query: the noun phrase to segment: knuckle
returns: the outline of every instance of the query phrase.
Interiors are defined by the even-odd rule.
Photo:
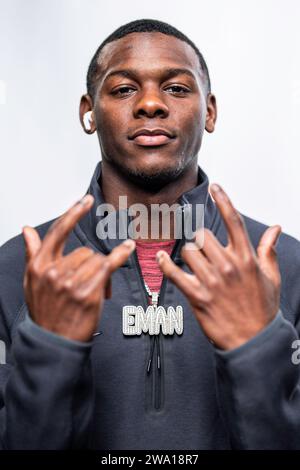
[[[65,284],[65,281],[62,282],[58,280],[57,281],[53,283],[53,287],[52,287],[55,294],[58,296],[66,294],[68,291],[68,289]]]
[[[104,257],[101,260],[101,267],[100,269],[104,271],[106,271],[111,267],[111,263],[110,260]]]
[[[222,265],[221,270],[222,274],[226,277],[228,277],[230,278],[234,276],[236,272],[235,267],[232,263],[228,262],[226,262]]]
[[[203,297],[201,292],[198,289],[194,294],[195,302],[196,300],[197,304],[200,304],[202,300]]]
[[[202,304],[207,305],[211,304],[211,303],[213,299],[213,298],[212,294],[207,291],[205,291],[202,295]]]
[[[248,254],[243,256],[243,265],[245,270],[246,268],[246,271],[255,271],[257,267],[257,263],[256,263],[254,258],[252,255]]]
[[[90,309],[96,307],[98,304],[98,296],[94,292],[90,292],[88,288],[82,287],[84,288],[80,288],[73,292],[72,297],[74,302],[79,306],[84,309]]]
[[[47,281],[52,283],[58,279],[58,272],[56,268],[54,267],[50,267],[45,271],[44,276],[46,280]]]
[[[208,305],[212,300],[212,295],[209,291],[205,290],[197,290],[194,294],[194,299],[196,306],[200,307],[200,306],[204,305]]]
[[[59,285],[58,284],[60,292],[65,292],[69,293],[73,288],[73,280],[70,278],[63,280]]]
[[[206,282],[207,286],[211,289],[215,289],[219,287],[219,279],[214,275],[209,275],[206,280]]]
[[[191,296],[192,304],[196,307],[198,307],[201,303],[202,299],[202,295],[200,294],[199,290],[197,290],[192,292],[191,291]]]
[[[86,291],[83,290],[83,289],[79,289],[75,291],[74,290],[72,297],[75,303],[79,305],[81,305],[86,304],[88,295],[87,297]]]

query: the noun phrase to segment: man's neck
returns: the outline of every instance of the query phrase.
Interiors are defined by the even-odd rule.
[[[105,202],[111,204],[117,209],[119,208],[119,196],[127,195],[127,200],[128,206],[132,205],[136,203],[143,204],[148,207],[152,204],[167,204],[171,206],[173,204],[179,199],[182,194],[190,190],[196,186],[198,181],[198,172],[197,161],[193,162],[184,173],[181,177],[164,185],[163,187],[154,192],[150,192],[135,184],[123,174],[115,169],[110,163],[102,159],[101,183],[101,187]]]
[[[127,196],[127,208],[137,203],[146,206],[148,214],[148,238],[143,238],[143,241],[149,242],[169,240],[174,238],[174,219],[170,217],[170,233],[167,235],[162,233],[162,223],[159,221],[159,236],[155,238],[151,238],[151,223],[150,219],[151,209],[151,205],[155,204],[157,205],[166,204],[170,207],[177,202],[181,195],[195,187],[198,181],[198,172],[197,161],[193,162],[187,169],[181,177],[165,185],[153,193],[135,184],[108,162],[102,159],[101,182],[101,189],[105,202],[112,205],[116,210],[120,210],[119,203],[119,196]]]

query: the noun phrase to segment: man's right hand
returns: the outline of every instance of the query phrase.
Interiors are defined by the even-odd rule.
[[[62,256],[66,239],[77,223],[91,208],[94,200],[91,195],[87,195],[52,224],[42,242],[36,230],[30,227],[24,227],[23,234],[25,241],[27,258],[24,282],[25,297],[32,319],[43,328],[73,340],[86,341],[90,340],[98,325],[104,299],[110,296],[110,275],[123,264],[135,248],[134,240],[127,240],[114,249],[106,256],[85,247],[79,248],[66,256]]]

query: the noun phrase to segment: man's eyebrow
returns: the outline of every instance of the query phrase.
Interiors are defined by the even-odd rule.
[[[106,80],[114,76],[122,76],[126,78],[136,78],[136,74],[135,70],[125,69],[120,69],[122,70],[118,70],[112,71],[105,76],[104,79],[105,80]]]
[[[167,79],[173,78],[179,75],[187,75],[193,79],[196,80],[196,78],[192,71],[188,69],[184,68],[170,68],[166,69],[162,69],[161,74],[165,81]],[[114,76],[121,76],[127,78],[136,80],[140,73],[138,70],[132,69],[121,69],[119,70],[115,70],[110,72],[104,77],[104,81],[105,81]]]
[[[169,68],[171,69],[166,69],[163,74],[165,79],[173,78],[179,75],[187,75],[194,79],[194,80],[196,79],[195,76],[191,70],[184,68]]]

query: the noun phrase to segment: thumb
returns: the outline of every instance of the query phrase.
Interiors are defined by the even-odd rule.
[[[24,226],[22,231],[25,243],[26,253],[26,258],[27,262],[31,260],[31,258],[35,256],[39,250],[41,246],[41,241],[38,232],[33,228],[28,226]]]
[[[276,226],[269,227],[264,233],[261,239],[257,248],[257,253],[261,268],[262,268],[267,276],[272,277],[278,270],[277,260],[276,245],[282,230],[279,225],[274,225]]]

